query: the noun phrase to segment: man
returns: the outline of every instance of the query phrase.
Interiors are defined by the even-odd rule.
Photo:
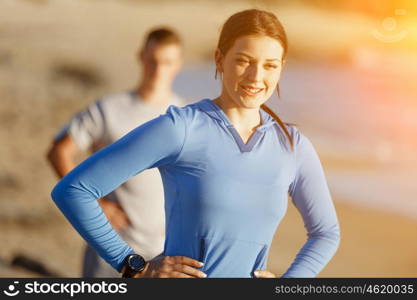
[[[142,78],[135,90],[108,96],[95,102],[84,111],[74,116],[69,123],[55,139],[51,148],[48,153],[48,159],[58,176],[62,177],[75,167],[74,157],[77,151],[84,150],[96,151],[105,146],[114,142],[139,125],[163,113],[170,104],[179,105],[183,104],[181,99],[173,93],[172,88],[173,81],[182,66],[182,46],[179,38],[171,29],[161,28],[149,33],[142,48],[137,55],[142,65]],[[147,260],[152,258],[162,253],[165,236],[165,224],[162,183],[157,169],[148,170],[133,178],[105,197],[99,200],[100,205],[112,225],[137,253]],[[91,247],[87,246],[84,258],[82,277],[120,277],[120,274],[104,261]]]

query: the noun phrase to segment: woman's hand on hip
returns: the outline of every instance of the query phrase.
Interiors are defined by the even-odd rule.
[[[139,273],[134,276],[136,278],[197,278],[203,278],[207,277],[206,274],[199,270],[203,265],[202,263],[198,261],[188,257],[182,256],[158,256],[153,259],[147,262],[143,271]]]

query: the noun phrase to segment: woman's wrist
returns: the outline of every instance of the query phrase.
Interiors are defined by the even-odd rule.
[[[144,278],[145,276],[145,274],[149,268],[149,262],[146,262],[144,267],[142,271],[137,272],[131,277],[134,278]]]
[[[144,270],[147,265],[147,264],[144,258],[138,254],[130,254],[125,258],[124,263],[124,265],[121,271],[122,275],[122,277],[129,278],[135,277],[138,273],[140,273]]]

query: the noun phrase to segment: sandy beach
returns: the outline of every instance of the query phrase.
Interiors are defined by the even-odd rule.
[[[335,256],[318,277],[417,277],[417,258],[415,254],[417,250],[417,222],[392,214],[368,210],[355,206],[349,205],[336,199],[336,207],[342,230],[342,238],[340,247]],[[56,211],[49,213],[50,221],[43,224],[22,226],[0,223],[1,228],[2,244],[0,255],[8,263],[17,253],[21,253],[42,263],[50,270],[56,272],[64,277],[79,277],[81,264],[83,241],[76,233]],[[284,273],[305,241],[306,236],[301,217],[291,203],[283,221],[278,229],[271,249],[268,263],[270,271],[279,276]],[[9,268],[4,264],[0,264],[0,277],[39,277],[40,275],[21,268]],[[61,268],[64,260],[66,268]]]
[[[350,205],[336,198],[335,204],[341,227],[341,243],[338,251],[332,260],[319,275],[319,277],[417,277],[417,239],[417,222],[397,215],[363,208],[359,206]],[[269,266],[271,270],[277,274],[283,274],[306,239],[305,230],[300,216],[297,210],[291,205],[281,225],[277,231],[270,254]]]

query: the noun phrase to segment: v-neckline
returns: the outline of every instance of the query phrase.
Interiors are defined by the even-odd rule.
[[[209,100],[211,104],[214,108],[217,114],[224,122],[227,128],[233,137],[239,148],[241,152],[251,152],[254,147],[263,134],[263,132],[259,129],[266,123],[261,112],[259,112],[261,118],[262,124],[256,128],[255,132],[251,136],[245,144],[243,139],[222,109],[212,100]]]

